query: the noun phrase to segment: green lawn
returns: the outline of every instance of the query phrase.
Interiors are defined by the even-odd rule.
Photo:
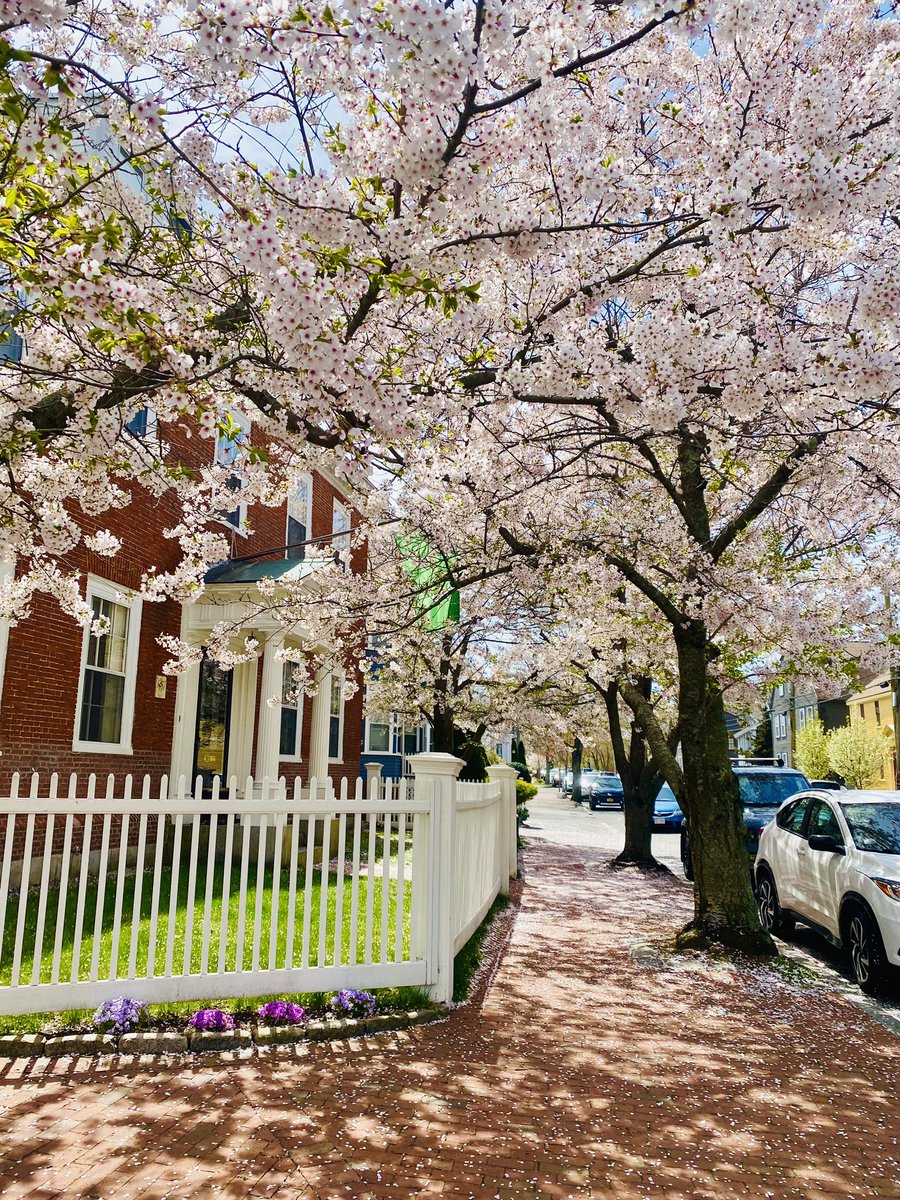
[[[179,865],[172,943],[172,974],[184,973],[186,943],[190,940],[189,973],[201,973],[204,921],[209,921],[207,971],[234,971],[238,962],[242,907],[244,932],[240,961],[243,970],[253,969],[253,933],[258,903],[260,930],[258,964],[263,970],[269,966],[274,916],[277,912],[274,967],[285,967],[288,927],[289,881],[287,869],[279,870],[277,910],[274,904],[273,866],[266,866],[259,890],[256,865],[251,864],[242,893],[239,862],[229,873],[226,934],[222,946],[223,866],[215,866],[208,906],[205,860],[197,871],[193,906],[188,906],[189,877],[185,862]],[[103,910],[98,940],[94,938],[99,892],[96,882],[91,884],[86,895],[78,978],[88,979],[95,956],[99,978],[110,978],[114,950],[112,926],[116,892],[116,874],[110,874],[103,890]],[[386,960],[396,957],[397,880],[388,881],[386,897],[380,873],[375,879],[360,878],[357,903],[356,959],[364,962],[366,945],[366,914],[371,889],[373,959],[381,960],[384,908],[387,904]],[[338,892],[336,873],[329,874],[324,913],[322,907],[322,874],[317,870],[313,875],[309,904],[309,966],[333,965]],[[141,877],[135,975],[146,976],[150,954],[152,875],[148,870]],[[168,949],[172,868],[160,874],[160,899],[153,961],[155,974],[165,974]],[[118,976],[127,977],[131,950],[136,875],[125,875],[122,906],[123,917],[115,956]],[[55,887],[48,894],[38,982],[50,982],[60,891]],[[70,885],[64,918],[59,977],[64,982],[71,977],[75,935],[75,888]],[[38,893],[28,893],[20,981],[31,981],[38,914]],[[292,965],[299,968],[306,910],[305,873],[301,866],[297,871]],[[10,983],[18,900],[10,896],[0,962],[0,986]],[[342,890],[341,962],[350,963],[352,883],[345,877]],[[405,883],[401,957],[409,957],[411,884]]]

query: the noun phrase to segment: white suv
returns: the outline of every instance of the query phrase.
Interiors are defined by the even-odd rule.
[[[847,950],[859,988],[874,995],[883,988],[892,966],[900,966],[900,792],[870,791],[809,791],[788,799],[762,832],[755,862],[755,876],[761,923],[770,933],[785,934],[798,919],[820,931],[833,943]]]

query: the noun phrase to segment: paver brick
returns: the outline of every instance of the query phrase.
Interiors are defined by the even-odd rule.
[[[330,1200],[396,1197],[413,1200],[581,1200],[590,1196],[612,1200],[802,1200],[897,1197],[898,1040],[862,1012],[821,988],[802,992],[770,971],[739,971],[704,960],[675,960],[660,952],[642,965],[631,952],[632,942],[655,946],[691,913],[690,891],[677,880],[606,871],[604,853],[591,846],[534,842],[524,855],[525,875],[508,945],[496,975],[447,1020],[346,1043],[330,1040],[267,1047],[259,1052],[158,1059],[9,1059],[0,1064],[0,1198],[53,1200],[91,1194],[102,1200]]]

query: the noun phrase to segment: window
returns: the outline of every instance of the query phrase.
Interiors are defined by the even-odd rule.
[[[303,693],[296,694],[296,682],[293,677],[294,663],[284,662],[283,670],[279,758],[300,761],[302,752]]]
[[[807,831],[807,836],[818,835],[832,837],[836,843],[843,844],[843,836],[836,816],[830,805],[820,800],[815,802],[811,814]]]
[[[306,555],[306,543],[311,535],[312,481],[309,476],[302,476],[288,498],[287,513],[286,546],[285,558],[304,559]]]
[[[351,541],[349,532],[350,528],[350,520],[348,510],[336,500],[333,507],[332,534],[333,532],[332,546],[336,556],[340,558],[346,568],[349,564],[349,553]]]
[[[877,726],[881,726],[881,717],[880,704],[879,700],[874,700],[874,710],[875,722]]]
[[[329,725],[329,760],[338,762],[342,760],[343,710],[343,680],[341,676],[334,673],[331,677],[330,690]]]
[[[145,440],[155,438],[157,434],[157,418],[155,410],[150,406],[143,406],[137,410],[125,424],[125,429],[138,439]]]
[[[787,728],[786,715],[782,713],[776,715],[775,722],[775,734],[776,738],[783,739],[787,737]]]
[[[785,693],[785,686],[783,683],[778,685],[777,690],[777,694],[779,697],[783,697]]]
[[[366,752],[373,753],[391,753],[393,744],[391,722],[383,719],[367,719],[366,726]]]
[[[94,623],[101,623],[99,637],[89,628],[84,633],[75,733],[73,749],[130,754],[140,623],[140,599],[126,601],[113,585],[100,580],[89,580],[87,599]]]
[[[778,813],[776,819],[778,826],[796,834],[801,834],[807,811],[811,802],[810,798],[802,798]]]
[[[859,708],[859,717],[861,721],[865,721],[865,703],[860,703]]]
[[[235,468],[227,481],[227,487],[234,491],[240,491],[245,485],[243,474],[243,465],[246,459],[249,442],[251,425],[250,421],[237,413],[230,412],[225,419],[226,428],[219,430],[216,440],[215,455],[215,463],[219,466]],[[234,510],[220,513],[222,520],[241,532],[246,518],[246,503],[240,503]]]

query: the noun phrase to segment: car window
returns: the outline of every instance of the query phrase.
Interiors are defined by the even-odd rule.
[[[778,807],[785,799],[809,787],[806,777],[798,772],[787,771],[782,773],[768,772],[757,772],[737,773],[741,804],[746,807]]]
[[[830,805],[822,800],[816,800],[813,805],[807,829],[807,836],[817,835],[832,837],[836,843],[843,843],[843,835],[836,816]]]
[[[842,804],[841,809],[849,827],[855,845],[859,850],[875,853],[900,855],[900,802],[894,801],[853,804]]]
[[[780,827],[798,834],[802,833],[807,811],[812,800],[807,797],[799,800],[781,810],[777,815],[776,822]]]

